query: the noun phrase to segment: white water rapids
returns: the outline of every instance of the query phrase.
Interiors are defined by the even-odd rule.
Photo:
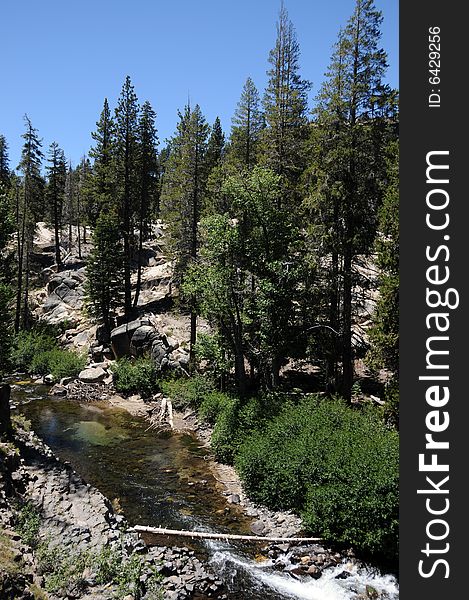
[[[233,551],[228,545],[210,542],[213,552],[210,562],[215,572],[226,581],[230,581],[232,590],[236,590],[236,580],[242,575],[245,587],[247,578],[252,586],[253,595],[257,597],[264,593],[266,597],[311,600],[351,600],[359,598],[367,598],[366,587],[370,586],[379,593],[377,597],[388,600],[397,600],[399,596],[398,584],[396,578],[391,575],[384,575],[375,570],[368,568],[361,568],[344,563],[324,570],[322,576],[317,580],[310,578],[296,579],[286,573],[277,572],[273,570],[271,561],[256,562],[240,556]],[[344,580],[335,578],[344,571],[348,571],[352,574]]]

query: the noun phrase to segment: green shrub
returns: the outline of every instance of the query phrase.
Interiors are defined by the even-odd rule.
[[[202,401],[199,407],[198,414],[200,420],[208,423],[214,425],[219,415],[231,401],[230,396],[222,392],[217,391],[213,391],[208,393]]]
[[[196,374],[189,378],[185,378],[169,379],[162,382],[161,386],[163,393],[171,398],[175,406],[181,407],[190,405],[194,408],[198,409],[206,397],[211,393],[216,391],[215,385],[211,379],[202,375]]]
[[[32,331],[22,331],[18,333],[15,339],[11,353],[11,363],[13,368],[18,371],[27,372],[31,372],[31,368],[34,360],[40,360],[36,357],[56,347],[56,340],[49,335],[40,332]]]
[[[72,351],[58,348],[53,349],[37,354],[33,359],[30,367],[32,372],[43,375],[50,373],[57,380],[66,377],[76,377],[82,369],[86,366],[86,356]]]
[[[322,400],[317,397],[308,397],[299,405],[287,404],[278,416],[259,430],[248,436],[235,454],[235,463],[252,499],[266,504],[273,509],[292,509],[301,513],[308,528],[328,541],[354,545],[359,551],[396,558],[397,549],[398,515],[398,438],[396,433],[385,428],[376,410],[371,407],[361,411],[353,409],[338,400]]]
[[[242,400],[231,398],[218,406],[219,410],[211,441],[211,445],[218,460],[229,464],[233,464],[235,456],[244,440],[255,430],[262,429],[264,425],[277,414],[284,401],[284,396],[280,394],[267,394],[262,396]]]
[[[38,545],[38,537],[40,525],[40,516],[35,506],[30,502],[26,502],[19,510],[17,515],[15,527],[22,539],[24,543],[34,548]]]
[[[143,397],[149,397],[159,389],[157,378],[157,371],[155,365],[150,359],[140,358],[133,360],[126,358],[122,358],[115,363],[111,368],[113,374],[115,389],[121,393],[128,394],[138,393]]]

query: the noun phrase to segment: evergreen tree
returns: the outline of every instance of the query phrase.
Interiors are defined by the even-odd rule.
[[[248,78],[243,88],[242,93],[232,120],[232,126],[230,140],[230,155],[234,160],[236,164],[249,169],[256,164],[258,158],[260,137],[264,126],[264,118],[260,106],[259,94],[255,85],[251,78]]]
[[[113,311],[121,305],[124,293],[124,264],[125,260],[122,241],[122,235],[120,230],[118,217],[113,210],[100,212],[93,234],[93,248],[88,258],[87,265],[87,303],[92,314],[98,321],[104,325],[105,330],[109,333],[113,326]]]
[[[48,175],[48,183],[46,195],[51,214],[54,227],[55,253],[55,257],[57,268],[61,267],[60,240],[60,233],[62,222],[62,215],[65,189],[66,167],[64,152],[59,147],[57,143],[53,142],[50,146],[49,150],[48,165],[45,167]]]
[[[138,118],[139,110],[137,98],[130,77],[127,76],[123,85],[115,112],[116,142],[115,162],[116,170],[117,195],[119,202],[119,206],[124,248],[124,286],[125,290],[124,301],[125,316],[129,316],[132,308],[131,287],[131,250],[134,218],[136,210],[137,194],[137,165],[138,131]]]
[[[205,161],[207,174],[210,174],[212,170],[220,165],[224,156],[225,144],[225,138],[219,117],[216,117],[215,121],[212,127],[210,136],[208,140]]]
[[[206,180],[205,158],[209,128],[198,105],[192,110],[189,106],[185,107],[184,113],[179,113],[179,122],[177,128],[177,133],[171,141],[171,152],[166,165],[162,195],[162,207],[166,220],[169,224],[175,263],[175,278],[179,283],[183,280],[189,265],[196,259],[198,251],[198,222],[203,208]],[[190,299],[191,309],[191,349],[192,351],[196,340],[196,315],[194,302]]]
[[[277,37],[275,46],[271,51],[269,57],[270,68],[268,72],[269,79],[263,101],[267,128],[263,131],[263,159],[266,165],[285,178],[286,191],[293,191],[306,164],[305,144],[308,132],[307,108],[307,94],[311,84],[299,75],[299,60],[300,52],[295,30],[282,3],[277,26]]]
[[[6,186],[8,185],[10,177],[9,163],[8,152],[8,146],[5,137],[2,135],[0,135],[0,185],[2,184]]]
[[[115,126],[111,114],[107,98],[105,99],[103,109],[98,122],[96,131],[91,134],[95,144],[89,153],[91,158],[94,159],[92,170],[92,174],[89,179],[88,186],[89,186],[88,219],[91,225],[94,225],[101,209],[108,209],[112,204],[114,188],[114,178],[113,165],[115,146]]]
[[[389,131],[389,93],[381,84],[386,65],[385,52],[379,48],[381,14],[374,8],[372,0],[357,0],[355,10],[344,31],[340,32],[326,80],[319,94],[316,109],[316,120],[312,129],[312,187],[311,204],[316,224],[313,228],[314,237],[320,240],[321,251],[329,259],[321,261],[329,267],[324,275],[329,287],[329,327],[340,336],[334,348],[341,354],[332,357],[332,362],[341,363],[340,392],[350,400],[353,380],[353,354],[352,341],[353,313],[353,288],[360,283],[356,263],[359,256],[369,254],[374,239],[385,168],[383,157]]]
[[[0,180],[0,337],[1,341],[0,348],[0,376],[5,373],[8,367],[8,361],[12,339],[12,317],[11,302],[14,296],[12,288],[9,284],[9,273],[7,253],[7,245],[11,235],[14,231],[14,222],[10,207],[6,184]]]
[[[17,195],[16,216],[17,242],[17,259],[18,265],[17,278],[15,326],[15,333],[19,330],[22,316],[23,326],[27,329],[29,325],[29,301],[30,255],[38,210],[42,203],[44,184],[40,172],[43,155],[42,150],[42,142],[38,137],[37,130],[33,127],[29,118],[25,115],[26,132],[22,135],[24,142],[20,163],[18,168],[22,174],[22,186],[21,193]]]
[[[141,287],[142,258],[143,240],[148,231],[152,208],[156,209],[155,214],[159,214],[158,183],[158,163],[157,146],[158,140],[155,122],[156,114],[147,100],[143,105],[139,121],[139,132],[137,161],[139,206],[138,211],[138,226],[139,234],[137,278],[133,307],[137,306]]]

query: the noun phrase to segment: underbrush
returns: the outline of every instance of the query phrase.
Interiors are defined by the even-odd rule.
[[[14,370],[33,374],[45,375],[51,374],[56,381],[64,377],[75,377],[86,366],[86,356],[72,351],[60,348],[55,338],[48,332],[37,330],[21,331],[16,335],[11,352],[10,361]]]
[[[139,394],[143,397],[148,397],[159,390],[159,386],[157,375],[157,370],[154,363],[150,359],[142,358],[132,359],[126,358],[122,358],[110,367],[113,374],[113,379],[116,390],[124,394]]]
[[[277,416],[262,428],[247,436],[235,453],[235,464],[245,485],[247,492],[254,501],[261,502],[273,509],[290,509],[301,513],[308,529],[328,541],[353,546],[362,553],[393,559],[397,558],[398,528],[398,435],[384,426],[376,410],[370,407],[363,410],[353,409],[340,400],[321,399],[310,395],[298,405],[287,404]]]

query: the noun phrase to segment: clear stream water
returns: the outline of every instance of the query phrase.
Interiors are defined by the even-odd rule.
[[[207,464],[208,453],[192,435],[167,432],[158,435],[153,431],[147,431],[148,424],[142,419],[132,416],[125,411],[98,404],[81,404],[48,396],[46,387],[24,383],[12,387],[12,399],[18,406],[18,410],[30,420],[35,431],[62,460],[68,461],[84,480],[97,488],[109,499],[117,499],[127,520],[133,525],[161,526],[176,529],[188,529],[237,533],[249,533],[249,521],[235,506],[228,506]],[[324,600],[351,600],[364,593],[367,585],[373,586],[385,599],[394,600],[398,599],[398,586],[394,577],[369,568],[356,569],[348,579],[335,579],[336,575],[344,570],[344,566],[326,569],[319,580],[307,579],[299,581],[286,574],[275,571],[269,561],[255,561],[256,548],[252,545],[205,541],[192,547],[212,565],[216,575],[227,584],[232,600],[270,600],[293,599]],[[178,545],[187,545],[188,538],[175,540]]]

